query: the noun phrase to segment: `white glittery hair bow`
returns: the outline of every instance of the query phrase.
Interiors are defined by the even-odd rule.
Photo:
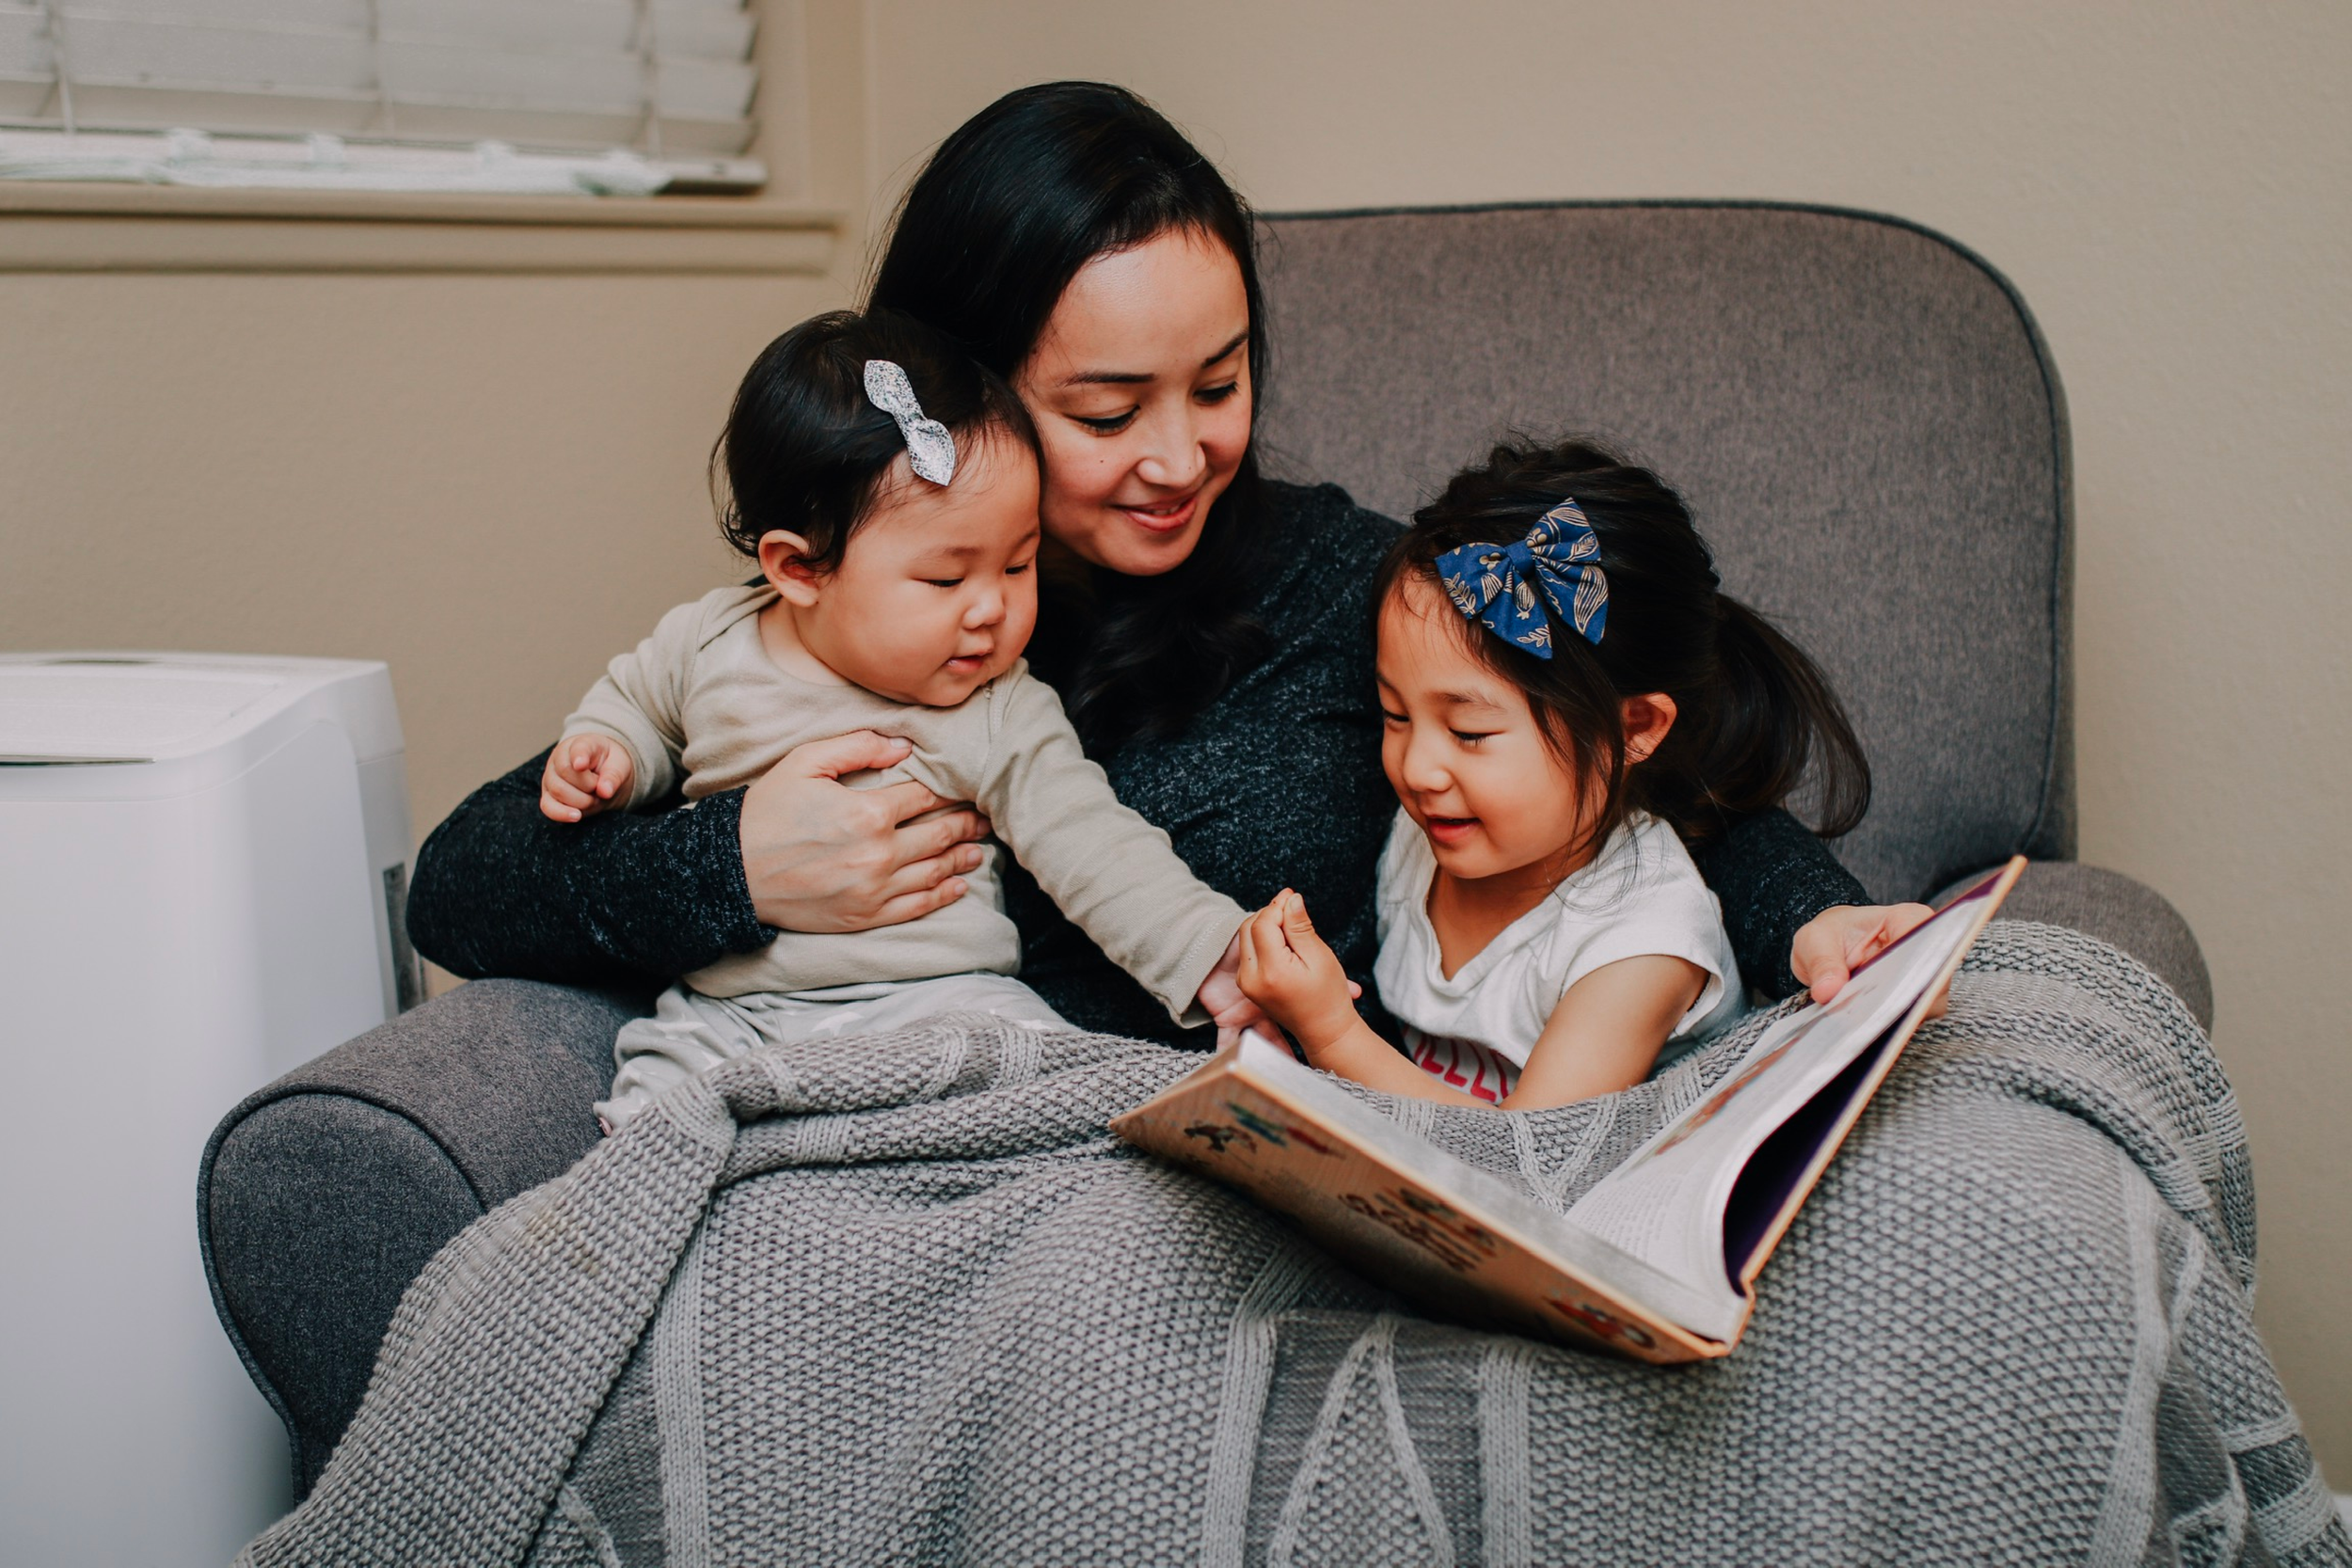
[[[864,364],[864,385],[869,402],[895,420],[906,443],[913,470],[918,476],[944,487],[951,483],[957,463],[953,436],[944,425],[925,415],[902,366],[890,360],[873,359]]]

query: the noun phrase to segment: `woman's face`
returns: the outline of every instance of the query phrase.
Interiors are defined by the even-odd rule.
[[[1099,255],[1079,270],[1060,297],[1034,350],[1016,376],[1016,388],[1038,423],[1045,456],[1041,521],[1046,537],[1091,564],[1132,576],[1157,576],[1182,563],[1197,546],[1208,510],[1231,482],[1249,442],[1253,389],[1249,381],[1248,303],[1238,262],[1221,242],[1193,230],[1171,230],[1127,250]]]

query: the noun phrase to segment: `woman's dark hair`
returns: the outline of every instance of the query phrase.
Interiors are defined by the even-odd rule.
[[[1220,174],[1168,120],[1131,91],[1106,84],[1061,81],[1010,92],[965,122],[941,145],[909,188],[869,292],[869,306],[903,311],[950,334],[986,367],[1009,380],[1030,355],[1069,282],[1094,257],[1134,247],[1168,231],[1194,230],[1221,244],[1238,263],[1248,303],[1253,413],[1265,389],[1266,346],[1250,211]],[[1252,450],[1210,512],[1192,555],[1168,573],[1145,578],[1092,570],[1077,584],[1047,578],[1041,586],[1048,605],[1029,657],[1057,688],[1080,734],[1098,755],[1135,736],[1173,734],[1264,656],[1266,639],[1233,596],[1263,532],[1266,491]]]
[[[737,392],[725,427],[711,455],[712,482],[723,533],[735,548],[755,559],[762,535],[778,529],[801,534],[811,547],[805,562],[821,573],[838,567],[852,533],[868,514],[878,487],[908,446],[894,418],[867,399],[863,370],[868,359],[890,359],[903,368],[925,415],[947,427],[962,455],[992,433],[1010,436],[1034,461],[1038,438],[1026,410],[1002,378],[978,364],[938,331],[900,313],[835,311],[815,317],[778,336],[755,359]]]
[[[1587,439],[1546,445],[1519,439],[1494,447],[1484,464],[1456,475],[1392,548],[1379,571],[1375,603],[1384,605],[1409,577],[1428,583],[1437,613],[1459,630],[1481,663],[1525,693],[1552,747],[1600,803],[1587,842],[1599,845],[1632,809],[1655,814],[1692,844],[1711,837],[1731,819],[1783,805],[1811,768],[1819,784],[1822,837],[1841,835],[1860,823],[1870,799],[1869,768],[1848,717],[1820,667],[1760,615],[1721,592],[1711,557],[1680,497],[1657,476]],[[1549,511],[1572,497],[1598,538],[1608,590],[1606,630],[1598,645],[1555,625],[1552,658],[1538,658],[1460,615],[1445,595],[1434,562],[1458,546],[1520,542]],[[1628,767],[1621,700],[1656,692],[1672,697],[1678,712],[1667,737],[1646,760]]]

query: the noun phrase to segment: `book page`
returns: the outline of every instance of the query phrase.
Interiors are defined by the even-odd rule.
[[[1859,972],[1829,1005],[1803,1008],[1761,1035],[1730,1075],[1665,1126],[1568,1211],[1568,1219],[1691,1287],[1740,1296],[1741,1290],[1725,1266],[1723,1227],[1724,1208],[1746,1161],[1771,1134],[1893,1031],[1976,927],[1977,901],[1963,899]]]

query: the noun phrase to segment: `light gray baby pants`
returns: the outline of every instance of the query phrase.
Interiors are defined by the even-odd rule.
[[[1040,1030],[1073,1030],[1036,991],[1011,977],[993,973],[967,973],[911,982],[877,983],[814,994],[755,992],[730,998],[709,997],[679,985],[661,993],[653,1017],[630,1021],[617,1033],[614,1050],[618,1070],[609,1098],[594,1107],[609,1131],[617,1129],[673,1085],[762,1044],[797,1042],[846,1034],[887,1032],[947,1011],[983,1011]]]

